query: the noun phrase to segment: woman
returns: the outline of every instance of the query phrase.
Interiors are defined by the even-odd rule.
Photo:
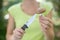
[[[47,15],[50,15],[50,14],[52,12],[50,7],[47,7],[47,5],[46,6],[42,4],[47,10],[45,11],[45,9],[40,9],[39,11],[38,8],[40,8],[39,3],[36,0],[23,0],[23,2],[22,3],[17,4],[11,7],[8,9],[8,13],[9,13],[9,20],[8,19],[7,34],[6,34],[6,38],[7,40],[53,40],[54,39],[53,23],[52,24],[51,17],[50,16],[46,16],[46,17],[40,16],[38,14],[43,13],[44,12],[44,14],[43,15],[46,15],[47,14]],[[24,31],[24,30],[21,29],[21,28],[24,25],[24,23],[26,23],[26,22],[30,17],[32,17],[32,15],[34,15],[35,13],[37,13],[37,15],[33,23],[30,25],[30,27]],[[16,23],[16,28],[15,29],[14,22]],[[47,7],[47,8],[46,7]],[[44,11],[45,11],[45,12]],[[49,13],[48,12],[49,12]],[[48,13],[48,14],[47,13]],[[41,25],[40,25],[41,24]]]

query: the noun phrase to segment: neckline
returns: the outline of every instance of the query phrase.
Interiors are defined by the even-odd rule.
[[[29,15],[25,12],[24,11],[22,8],[22,3],[20,3],[20,10],[23,14],[27,16],[32,17],[34,15]]]

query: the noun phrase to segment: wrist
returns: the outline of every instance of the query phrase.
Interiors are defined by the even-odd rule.
[[[54,38],[55,36],[51,34],[46,34],[44,35],[46,40],[54,40]]]

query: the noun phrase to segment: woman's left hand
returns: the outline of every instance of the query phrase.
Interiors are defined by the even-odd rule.
[[[47,17],[41,16],[40,15],[39,19],[41,26],[41,28],[46,38],[46,40],[52,40],[54,38],[54,34],[53,23],[51,19]]]

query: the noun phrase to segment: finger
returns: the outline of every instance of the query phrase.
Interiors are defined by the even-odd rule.
[[[40,22],[46,25],[50,28],[53,28],[53,24],[48,21],[46,21],[40,20]]]
[[[46,25],[49,25],[47,26],[51,28],[52,26],[53,28],[53,24],[48,21],[42,20],[40,20],[40,23],[42,23]]]
[[[46,20],[47,19],[41,16],[40,18],[40,22],[42,26],[46,29],[48,28],[47,24],[50,23]],[[42,18],[43,18],[43,19],[42,20]]]
[[[48,21],[40,20],[41,26],[43,23],[45,27],[45,25],[50,28],[53,27],[53,24]]]
[[[18,39],[21,39],[22,38],[24,34],[18,33],[18,32],[14,34],[14,37]]]
[[[22,34],[26,32],[25,31],[19,28],[17,28],[16,30],[15,28],[15,33],[18,32]]]
[[[54,24],[53,20],[52,20],[49,18],[47,18],[50,23],[53,24]]]
[[[52,20],[46,17],[42,16],[40,16],[39,19],[40,23],[44,24],[45,26],[46,24],[48,28],[45,29],[47,29],[53,27],[53,23]]]
[[[53,24],[55,23],[49,18],[42,16],[41,17],[40,15],[39,20],[44,20],[48,21]]]
[[[40,17],[39,15],[39,20],[47,20],[47,18],[41,15]]]
[[[24,34],[19,33],[21,32],[16,32],[15,35],[18,36],[22,36]]]
[[[42,31],[47,31],[47,25],[43,24],[42,22],[41,25]]]
[[[20,29],[19,31],[19,29],[15,29],[13,33],[15,35],[16,35],[20,36],[24,34],[25,32]]]
[[[18,36],[20,35],[14,35],[15,38],[22,38],[22,35]]]
[[[53,24],[51,22],[50,24],[49,22],[48,27],[53,28]]]
[[[49,22],[50,21],[42,20],[40,18],[40,23],[46,24],[46,26]]]
[[[18,28],[18,32],[21,32],[19,33],[24,34],[26,32],[20,28],[19,30]]]
[[[19,38],[19,40],[22,39],[22,36],[15,36],[15,40],[16,38],[18,40]]]

